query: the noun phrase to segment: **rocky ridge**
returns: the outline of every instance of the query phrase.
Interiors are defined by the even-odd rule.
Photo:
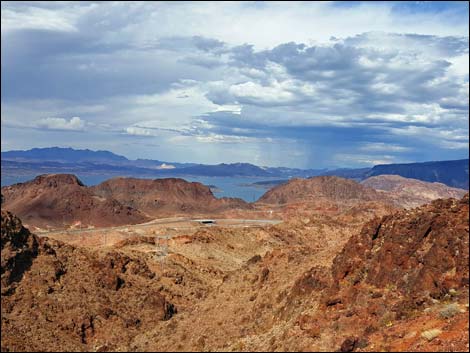
[[[393,200],[396,205],[406,208],[412,208],[420,206],[424,204],[440,198],[462,198],[468,191],[461,189],[450,187],[442,183],[421,181],[416,179],[405,178],[398,175],[382,175],[369,178],[361,182],[362,185],[373,188],[377,191],[383,193]]]
[[[188,182],[182,179],[176,178],[159,179],[113,178],[90,188],[96,195],[108,198],[113,198],[127,205],[138,209],[152,216],[173,215],[180,213],[216,213],[230,208],[251,209],[250,205],[242,200],[234,198],[225,198],[217,199],[213,194],[209,187],[197,182]]]
[[[76,247],[46,238],[39,238],[23,227],[20,220],[9,212],[1,211],[1,228],[2,336],[1,347],[2,351],[49,351],[53,349],[86,351],[99,349],[112,350],[126,345],[138,332],[148,330],[161,320],[168,320],[176,313],[176,308],[164,298],[154,280],[155,275],[143,261],[115,251],[105,252],[98,252]]]
[[[322,199],[326,199],[337,202],[360,201],[383,201],[388,199],[373,189],[362,185],[352,180],[333,176],[320,176],[306,179],[301,179],[295,178],[284,184],[279,185],[266,192],[256,203],[277,204],[284,204],[298,202],[315,202]]]
[[[136,209],[125,205],[112,198],[102,198],[96,195],[79,180],[76,176],[67,174],[50,174],[48,175],[41,175],[28,182],[2,187],[2,194],[3,198],[2,207],[19,216],[28,226],[47,227],[62,227],[75,224],[83,227],[90,226],[113,226],[146,222],[149,218]]]

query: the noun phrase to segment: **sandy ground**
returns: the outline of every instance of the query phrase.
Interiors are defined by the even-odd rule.
[[[281,220],[245,219],[218,219],[174,217],[170,218],[156,219],[142,224],[113,227],[77,229],[48,231],[35,232],[38,236],[44,236],[69,243],[77,246],[98,247],[103,247],[112,246],[119,242],[130,239],[143,236],[164,240],[183,235],[190,235],[202,229],[222,227],[225,228],[245,228],[262,227],[268,225],[275,225],[281,223]],[[202,223],[209,220],[214,223]]]

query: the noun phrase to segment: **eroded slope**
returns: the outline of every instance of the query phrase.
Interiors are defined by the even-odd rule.
[[[48,175],[41,175],[28,182],[2,187],[3,202],[1,206],[19,216],[26,225],[40,227],[63,227],[78,224],[82,226],[112,226],[141,223],[150,219],[138,210],[132,207],[124,205],[115,199],[111,198],[104,198],[97,196],[79,180],[76,176],[68,174],[50,174]]]
[[[116,252],[96,252],[72,246],[45,238],[38,238],[23,227],[19,219],[8,212],[2,211],[1,228],[2,331],[1,342],[1,351],[51,351],[56,350],[77,351],[126,349],[130,341],[137,333],[151,329],[160,321],[170,319],[177,309],[165,299],[154,280],[155,274],[141,260]]]

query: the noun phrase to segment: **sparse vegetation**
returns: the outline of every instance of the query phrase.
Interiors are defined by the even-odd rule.
[[[431,341],[440,335],[443,332],[439,329],[432,329],[424,331],[421,333],[421,337],[425,338],[426,340]]]
[[[446,305],[441,309],[439,313],[440,317],[447,319],[448,319],[454,316],[460,312],[461,310],[459,304],[455,303],[451,303]]]
[[[391,312],[387,312],[382,316],[381,323],[382,325],[386,327],[390,327],[393,326],[393,322],[395,318],[395,314]]]
[[[310,204],[290,206],[284,222],[271,226],[236,227],[232,222],[218,220],[217,226],[202,229],[186,220],[178,224],[182,229],[170,230],[175,221],[129,225],[110,230],[102,228],[67,234],[57,233],[54,240],[41,239],[59,255],[41,252],[33,260],[27,276],[15,283],[16,292],[2,298],[2,315],[8,307],[22,312],[11,311],[2,316],[2,329],[10,340],[1,343],[12,350],[46,350],[53,341],[57,346],[80,350],[97,347],[101,350],[160,351],[183,350],[225,351],[272,350],[307,351],[340,349],[342,341],[344,350],[383,350],[394,351],[432,348],[459,351],[467,349],[464,314],[445,321],[439,317],[451,317],[465,308],[466,288],[462,280],[467,278],[468,255],[463,250],[468,244],[468,235],[464,230],[468,223],[468,200],[462,200],[456,213],[454,202],[445,200],[406,213],[399,211],[390,215],[380,205],[374,210],[379,217],[371,220],[372,214],[355,212],[369,205],[356,204],[353,217],[348,204],[334,210],[337,220],[332,221],[332,212],[323,216],[324,209],[333,209],[327,202],[317,209]],[[416,272],[405,245],[422,250],[430,239],[439,250],[420,260],[433,282]],[[371,252],[369,240],[378,224],[382,224],[383,235],[378,253]],[[447,265],[439,266],[442,257],[450,257],[455,263],[455,271],[447,273]],[[426,229],[432,221],[436,230],[423,242],[421,228]],[[38,309],[43,318],[30,315],[31,302],[44,305]],[[33,332],[34,342],[17,333],[16,327]],[[68,302],[85,304],[77,314],[67,306]],[[72,319],[57,329],[55,324],[69,314]],[[441,295],[450,282],[456,291],[448,290],[448,300]],[[316,221],[305,227],[300,220],[307,217]],[[90,285],[96,292],[86,292],[86,285]],[[164,245],[168,256],[160,255]],[[89,257],[96,263],[92,271]],[[446,246],[453,241],[457,242],[455,247]],[[41,278],[53,278],[45,284]],[[456,255],[456,248],[466,256]],[[179,310],[171,310],[170,302]],[[67,273],[60,275],[64,265]],[[102,241],[106,234],[107,246]],[[160,313],[161,321],[154,313]]]

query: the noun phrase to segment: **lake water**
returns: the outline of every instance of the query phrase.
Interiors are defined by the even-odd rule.
[[[278,178],[254,177],[215,177],[193,176],[174,176],[175,177],[184,179],[193,182],[199,182],[206,185],[214,186],[219,190],[213,190],[214,195],[219,198],[224,197],[237,197],[249,202],[255,201],[264,194],[268,190],[264,188],[247,185],[255,182],[280,179]],[[91,175],[87,174],[83,175],[79,173],[74,173],[85,185],[90,186],[98,184],[115,176],[116,175]],[[32,179],[37,175],[25,175],[17,176],[3,175],[2,173],[1,182],[1,186],[10,185],[15,183],[24,182]],[[143,176],[142,178],[154,179],[164,177],[147,177]],[[168,178],[173,176],[165,176],[164,178]]]

